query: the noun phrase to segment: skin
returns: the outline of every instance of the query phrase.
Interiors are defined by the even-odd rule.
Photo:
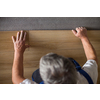
[[[22,31],[17,33],[17,37],[15,40],[15,36],[12,36],[12,40],[14,45],[14,50],[15,50],[14,54],[14,58],[12,70],[12,81],[14,84],[18,84],[22,82],[22,81],[26,79],[24,78],[23,73],[23,56],[25,49],[29,47],[29,45],[25,45],[26,34],[27,33]]]
[[[12,70],[12,81],[14,84],[18,84],[22,82],[22,81],[26,79],[24,78],[23,73],[23,56],[25,49],[29,47],[29,45],[25,45],[26,33],[27,32],[20,31],[22,32],[18,32],[17,35],[16,40],[14,35],[13,37],[12,35],[12,40],[14,44],[14,50],[15,50],[14,54],[14,58]],[[87,36],[87,29],[83,27],[80,27],[76,28],[76,30],[72,30],[73,34],[77,37],[81,39],[83,46],[87,59],[87,60],[91,60],[91,59],[96,61],[97,63],[97,58],[95,50],[89,40]]]
[[[95,50],[90,42],[88,37],[87,34],[87,29],[83,27],[79,27],[77,28],[75,29],[77,30],[72,30],[73,34],[77,37],[80,38],[83,45],[83,46],[87,60],[95,60],[98,64],[97,56]]]

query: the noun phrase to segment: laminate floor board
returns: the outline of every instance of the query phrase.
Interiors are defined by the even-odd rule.
[[[53,50],[39,49],[39,50],[34,48],[34,50],[25,51],[24,56],[24,62],[32,61],[36,61],[40,60],[41,57],[47,54],[52,52],[55,53],[56,53],[63,56],[68,57],[73,57],[74,58],[79,56],[80,54],[80,57],[85,57],[84,50],[82,49],[76,50],[78,49],[72,50],[65,50],[67,49],[61,50],[63,49],[59,50]],[[13,61],[14,56],[14,52],[0,52],[0,57],[1,55],[2,59],[0,59],[0,63],[12,63]],[[98,53],[99,55],[99,52]]]
[[[39,68],[39,64],[40,58],[48,53],[52,53],[50,52],[56,53],[65,57],[69,57],[73,58],[82,66],[85,64],[86,60],[86,58],[81,41],[79,38],[75,37],[71,31],[72,30],[28,30],[27,33],[26,44],[29,44],[30,46],[30,48],[26,49],[25,53],[24,54],[24,73],[25,77],[31,79],[31,76],[34,71],[38,68]],[[14,54],[14,49],[12,41],[11,36],[16,36],[17,31],[0,31],[0,84],[12,84],[12,80],[11,77],[12,73],[12,69]],[[98,65],[100,66],[100,30],[89,30],[88,32],[88,36],[90,40],[96,51],[98,58]],[[100,83],[100,67],[98,67],[98,73],[99,71],[98,80],[99,85]]]
[[[9,51],[14,51],[13,43],[12,40],[12,36],[16,36],[17,35],[17,31],[0,31],[0,52],[4,51],[11,52]],[[28,37],[29,33],[28,35],[27,33],[26,44],[28,44],[29,39],[29,35]],[[30,33],[28,31],[25,32]]]

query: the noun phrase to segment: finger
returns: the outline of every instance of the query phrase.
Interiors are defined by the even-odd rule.
[[[82,28],[87,29],[85,27]]]
[[[25,45],[26,49],[27,48],[31,47],[29,45]]]
[[[20,35],[20,34],[21,33],[17,32],[17,39],[16,39],[18,42]]]
[[[79,27],[77,27],[76,29],[78,32],[79,28]]]
[[[81,27],[82,29],[84,28],[82,27]]]
[[[20,39],[21,41],[23,37],[23,30],[21,30]]]
[[[25,41],[26,37],[26,31],[24,34],[23,40]]]
[[[14,36],[12,36],[12,40],[14,44],[16,41]]]
[[[71,31],[76,35],[78,33],[74,30]]]

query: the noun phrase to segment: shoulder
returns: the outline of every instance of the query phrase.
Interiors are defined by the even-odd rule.
[[[83,65],[82,69],[88,73],[92,79],[94,83],[97,83],[98,73],[98,66],[95,60],[89,60]]]
[[[26,80],[22,80],[24,81],[19,84],[37,84],[37,83],[29,79],[24,79]]]
[[[98,66],[95,60],[89,60],[83,65],[82,69],[89,69],[91,71],[97,70],[98,68]]]

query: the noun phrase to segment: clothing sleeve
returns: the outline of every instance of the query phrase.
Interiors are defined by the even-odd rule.
[[[27,79],[24,80],[24,81],[19,84],[37,84],[37,83],[31,80]]]
[[[82,69],[87,72],[93,81],[95,85],[97,83],[98,73],[98,66],[95,60],[89,60],[83,65]]]

